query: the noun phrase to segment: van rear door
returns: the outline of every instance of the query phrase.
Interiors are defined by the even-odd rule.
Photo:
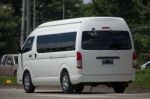
[[[82,54],[83,60],[82,58],[83,70],[83,74],[129,74],[133,73],[132,62],[132,55],[133,53],[131,39],[130,35],[128,31],[89,31],[84,31],[82,35],[82,50],[83,48]]]

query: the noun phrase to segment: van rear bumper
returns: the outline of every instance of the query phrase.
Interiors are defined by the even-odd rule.
[[[129,82],[134,81],[135,77],[135,75],[133,74],[111,74],[109,75],[83,75],[71,76],[70,79],[72,84],[87,83],[98,83],[113,82]]]

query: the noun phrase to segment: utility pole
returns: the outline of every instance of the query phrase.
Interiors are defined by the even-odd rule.
[[[33,30],[36,26],[36,0],[34,0],[33,3]]]
[[[65,0],[63,0],[63,19],[65,19]]]
[[[22,48],[24,40],[25,38],[24,39],[25,31],[25,0],[22,0],[22,14],[21,27],[21,38],[20,45]]]
[[[27,17],[26,24],[27,22],[26,27],[26,36],[28,36],[31,31],[31,18],[30,14],[31,16],[30,11],[30,0],[27,0],[26,5],[27,11],[26,9],[27,13]]]
[[[23,42],[24,42],[26,38],[29,34],[31,31],[31,21],[30,8],[30,0],[22,0],[22,14],[21,27],[21,35],[20,46],[23,46]]]

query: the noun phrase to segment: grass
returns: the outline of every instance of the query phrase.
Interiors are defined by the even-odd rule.
[[[16,85],[17,84],[16,77],[12,76],[0,76],[0,85],[5,85],[9,84],[10,85]],[[10,83],[10,81],[11,81],[11,82]]]
[[[136,70],[136,76],[135,81],[130,85],[133,86],[137,87],[135,86],[140,87],[150,87],[150,69],[146,69],[148,70]]]
[[[148,70],[136,70],[136,77],[134,82],[130,84],[132,85],[129,86],[134,87],[150,87],[150,69],[146,69]],[[16,77],[12,76],[0,76],[0,85],[7,85],[6,80],[11,80],[11,83],[8,85],[17,85]]]

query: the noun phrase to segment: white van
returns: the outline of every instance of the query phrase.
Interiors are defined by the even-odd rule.
[[[114,17],[88,17],[86,18],[80,18],[63,20],[44,23],[36,28],[29,36],[25,42],[24,46],[20,50],[19,63],[19,67],[17,71],[17,79],[19,84],[23,84],[25,92],[30,93],[34,92],[35,87],[48,85],[49,86],[62,86],[63,91],[66,93],[81,92],[85,86],[83,85],[88,85],[95,86],[100,84],[104,84],[113,88],[115,92],[120,93],[124,92],[125,88],[127,87],[130,82],[134,80],[135,74],[134,62],[136,58],[136,54],[134,49],[132,36],[128,27],[126,23],[122,18]]]

